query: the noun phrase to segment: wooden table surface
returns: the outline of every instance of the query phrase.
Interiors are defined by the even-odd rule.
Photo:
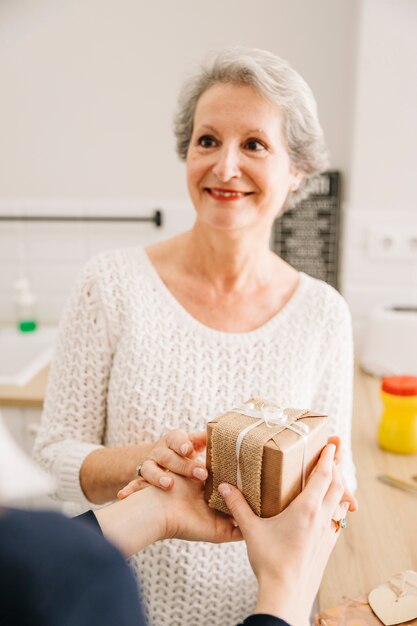
[[[355,384],[352,439],[353,454],[357,470],[359,511],[347,516],[348,525],[341,535],[327,567],[319,595],[319,609],[323,610],[339,604],[347,598],[351,599],[368,592],[404,569],[417,569],[417,494],[408,493],[384,484],[375,478],[383,472],[414,483],[412,476],[417,475],[417,454],[401,455],[386,452],[378,447],[376,435],[382,409],[382,404],[379,397],[380,381],[364,373],[358,369],[355,376]]]
[[[13,385],[0,385],[0,406],[9,407],[17,407],[28,408],[30,407],[41,408],[43,404],[49,369],[49,366],[45,366],[36,376],[25,385],[21,386]]]

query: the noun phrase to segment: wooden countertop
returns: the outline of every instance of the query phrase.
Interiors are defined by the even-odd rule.
[[[379,474],[386,473],[413,483],[412,476],[417,474],[417,454],[401,455],[385,452],[377,446],[376,435],[382,407],[379,397],[380,381],[358,370],[355,379],[352,443],[354,460],[357,468],[359,511],[347,516],[348,526],[343,530],[327,567],[319,594],[319,608],[323,610],[337,605],[344,601],[367,593],[380,584],[405,569],[417,569],[417,494],[408,493],[381,483],[376,478]]]
[[[23,386],[9,385],[0,385],[0,406],[19,407],[30,407],[34,408],[38,407],[42,407],[46,388],[49,366],[45,366],[29,383]]]

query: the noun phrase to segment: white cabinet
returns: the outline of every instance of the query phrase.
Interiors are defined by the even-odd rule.
[[[31,456],[36,433],[39,426],[41,415],[41,409],[33,408],[7,407],[1,407],[1,413],[5,423],[13,437],[22,449],[30,456]]]
[[[32,455],[34,442],[41,417],[41,408],[1,407],[0,410],[5,424],[15,440],[28,456]],[[33,508],[44,508],[56,510],[62,510],[62,503],[51,498],[46,493],[44,495],[31,498],[27,498],[11,503],[15,506]]]

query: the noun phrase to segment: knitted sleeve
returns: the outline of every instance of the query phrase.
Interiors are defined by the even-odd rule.
[[[318,370],[317,389],[312,406],[315,410],[325,413],[329,416],[329,429],[331,434],[339,435],[342,440],[343,464],[343,472],[348,485],[351,490],[355,490],[356,486],[355,468],[353,462],[351,450],[351,430],[353,387],[353,343],[351,317],[347,304],[341,296],[337,294],[332,304],[332,312],[331,321],[328,325],[325,341],[323,343],[322,363]]]
[[[79,479],[79,471],[85,458],[102,444],[106,415],[106,401],[112,358],[112,341],[100,286],[100,258],[96,257],[89,262],[83,270],[61,320],[58,339],[50,371],[42,419],[34,450],[34,456],[56,480],[56,498],[79,503],[88,508],[90,504],[83,494]]]

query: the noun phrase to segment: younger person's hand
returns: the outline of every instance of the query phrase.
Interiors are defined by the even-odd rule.
[[[344,493],[341,499],[349,503],[349,511],[354,512],[358,510],[358,502],[356,498],[347,486],[347,485],[342,472],[342,478],[344,486]],[[334,444],[336,448],[334,460],[335,464],[341,468],[343,464],[343,457],[342,453],[341,440],[339,436],[330,436],[327,441],[328,444]]]
[[[219,512],[209,507],[204,497],[204,485],[199,481],[185,478],[181,476],[176,476],[173,488],[167,492],[158,491],[155,495],[158,499],[161,509],[164,513],[165,527],[163,533],[163,538],[174,538],[192,541],[202,541],[218,543],[241,540],[243,535],[232,517]]]
[[[232,517],[224,515],[209,508],[204,498],[204,485],[199,481],[177,475],[172,489],[165,491],[152,486],[134,493],[120,501],[95,511],[95,515],[106,537],[118,546],[126,556],[130,556],[150,544],[161,539],[172,538],[219,543],[241,540],[242,534]]]
[[[334,461],[336,449],[335,444],[329,444],[324,448],[317,465],[311,475],[303,492],[279,515],[268,519],[261,519],[254,514],[238,489],[229,485],[220,485],[219,490],[239,527],[246,542],[250,562],[259,583],[259,590],[257,612],[275,615],[295,626],[306,624],[328,559],[339,535],[334,521],[345,515],[349,506],[349,502],[342,502],[344,491],[343,481]]]

